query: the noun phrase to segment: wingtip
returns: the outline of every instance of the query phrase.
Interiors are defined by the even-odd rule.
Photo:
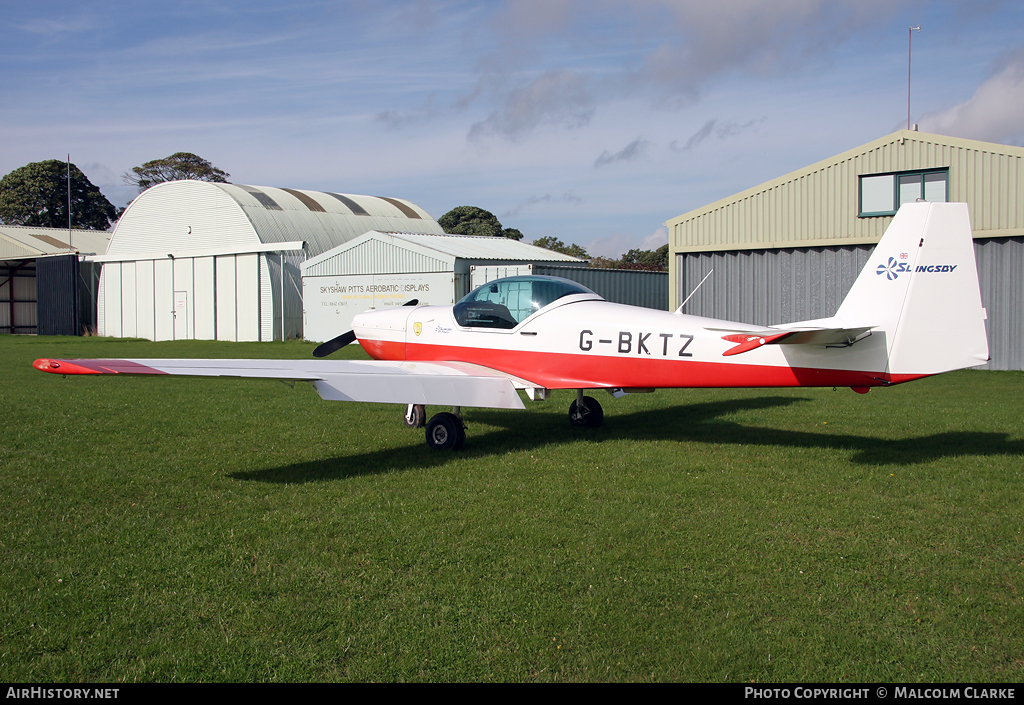
[[[91,369],[63,360],[46,359],[44,358],[33,361],[33,367],[38,370],[45,372],[56,374],[101,374],[100,371]]]
[[[39,371],[48,372],[55,372],[60,365],[56,361],[48,359],[38,359],[33,362],[33,367]]]

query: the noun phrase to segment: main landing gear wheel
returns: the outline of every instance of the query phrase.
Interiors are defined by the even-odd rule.
[[[436,450],[458,450],[462,445],[465,439],[465,430],[462,420],[454,414],[446,412],[441,412],[432,417],[426,426],[426,440],[429,447]]]
[[[587,396],[582,396],[578,400],[574,400],[569,407],[569,418],[572,425],[576,427],[588,427],[595,428],[601,426],[603,419],[603,410],[600,404],[594,398]]]
[[[421,404],[410,404],[407,408],[404,418],[405,425],[410,428],[423,428],[426,424],[426,419],[425,406]]]

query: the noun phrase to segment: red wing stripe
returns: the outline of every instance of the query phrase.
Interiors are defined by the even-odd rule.
[[[38,359],[33,363],[33,367],[41,371],[57,374],[140,374],[163,375],[168,373],[129,360],[111,359],[86,359],[70,360]]]

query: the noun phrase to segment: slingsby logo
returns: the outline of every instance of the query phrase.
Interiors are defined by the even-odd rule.
[[[875,272],[879,275],[885,275],[889,280],[893,280],[897,279],[899,274],[912,271],[910,266],[904,261],[897,261],[894,257],[889,257],[887,264],[880,264]],[[901,260],[907,257],[906,253],[901,253]]]
[[[421,322],[418,322],[414,323],[414,331],[416,336],[420,335],[422,331],[422,324]]]
[[[876,272],[879,276],[884,274],[889,280],[894,280],[898,278],[899,274],[915,272],[920,273],[951,273],[960,265],[952,264],[930,265],[920,265],[913,267],[905,261],[897,261],[894,257],[889,257],[887,263],[878,265]],[[900,260],[906,260],[908,257],[907,253],[900,253]]]

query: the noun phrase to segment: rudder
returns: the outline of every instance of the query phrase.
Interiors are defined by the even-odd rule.
[[[988,361],[988,347],[968,209],[965,203],[919,203],[903,204],[837,312],[836,318],[851,326],[868,325],[885,334],[888,359],[887,372],[893,376],[934,374],[983,364]]]

